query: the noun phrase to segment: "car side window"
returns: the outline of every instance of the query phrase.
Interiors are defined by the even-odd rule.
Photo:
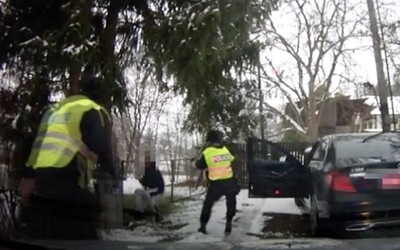
[[[326,153],[327,144],[326,141],[322,140],[324,141],[319,141],[319,143],[312,157],[312,160],[319,161],[323,161],[325,159]]]

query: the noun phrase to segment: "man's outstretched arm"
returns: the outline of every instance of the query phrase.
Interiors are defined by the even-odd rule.
[[[197,166],[195,167],[201,170],[207,169],[207,163],[206,163],[204,155],[203,155],[199,158],[201,159],[196,160],[195,165]]]

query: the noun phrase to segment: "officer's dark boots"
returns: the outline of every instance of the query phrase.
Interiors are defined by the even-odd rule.
[[[203,234],[207,234],[206,228],[206,224],[201,224],[201,226],[198,230],[198,232],[202,233]]]
[[[158,223],[162,221],[162,217],[160,213],[157,212],[155,215],[155,222]]]
[[[227,220],[225,228],[225,234],[230,234],[232,230],[232,220]]]
[[[154,208],[156,212],[156,213],[160,213],[160,211],[157,205],[155,203]]]
[[[155,222],[158,223],[162,221],[162,217],[160,213],[160,211],[157,205],[155,205],[155,207],[154,207],[156,212],[155,215]]]

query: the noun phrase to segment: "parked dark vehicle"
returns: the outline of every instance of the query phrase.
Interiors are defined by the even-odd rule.
[[[381,133],[377,134],[365,133],[355,133],[353,134],[339,134],[322,137],[309,149],[303,164],[281,148],[277,148],[283,153],[287,155],[286,162],[269,161],[255,154],[254,148],[258,144],[264,144],[274,147],[278,146],[271,142],[254,139],[249,139],[247,145],[249,181],[249,198],[262,197],[293,197],[298,205],[307,199],[310,210],[311,231],[314,235],[318,235],[330,228],[341,229],[347,231],[365,231],[373,228],[395,226],[400,226],[400,133]]]

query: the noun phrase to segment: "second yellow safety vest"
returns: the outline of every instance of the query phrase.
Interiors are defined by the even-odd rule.
[[[235,159],[234,157],[226,147],[219,148],[210,146],[206,148],[203,152],[204,157],[208,168],[208,177],[211,181],[228,179],[233,177],[233,171],[231,166],[231,162]]]

